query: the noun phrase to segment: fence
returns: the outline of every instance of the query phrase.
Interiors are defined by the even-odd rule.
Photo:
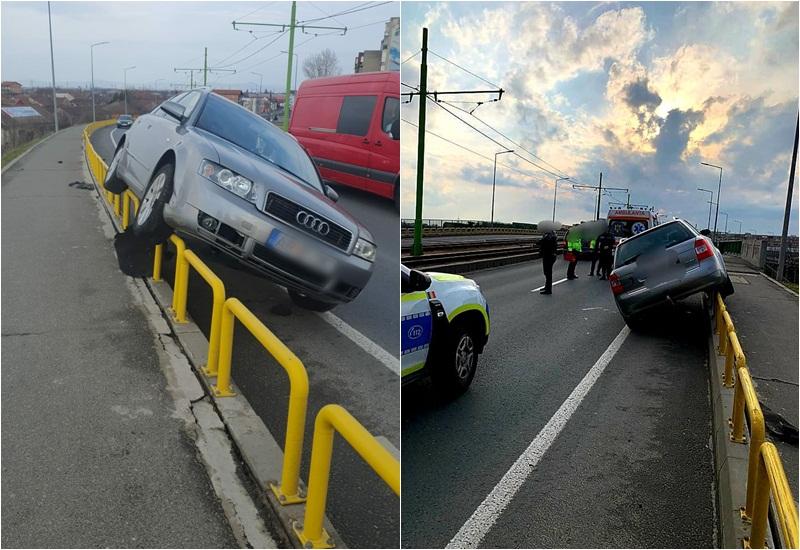
[[[168,240],[176,246],[176,254],[172,306],[173,321],[180,323],[186,322],[189,267],[193,268],[211,286],[213,301],[207,364],[202,370],[207,377],[217,377],[213,389],[216,397],[223,398],[235,395],[231,386],[231,363],[232,359],[234,318],[240,321],[289,375],[290,389],[283,463],[280,484],[272,484],[270,488],[282,505],[302,503],[307,500],[300,490],[300,471],[309,388],[307,372],[301,360],[287,347],[245,306],[236,298],[225,299],[224,282],[174,233]],[[400,485],[399,463],[362,425],[343,408],[337,405],[327,405],[318,414],[317,423],[329,423],[343,434],[365,460],[391,487],[399,496]],[[134,204],[134,214],[139,210],[139,199],[127,189],[121,196],[107,191],[102,187],[108,167],[92,146],[90,136],[96,129],[115,123],[110,120],[88,124],[83,134],[87,164],[101,194],[112,207],[122,226],[127,227],[130,215],[130,203]],[[312,525],[318,520],[321,529],[327,495],[327,473],[330,468],[332,446],[329,450],[326,460],[318,459],[316,470],[314,457],[324,453],[321,446],[319,451],[312,450],[312,458],[309,491],[314,490],[313,501],[310,494],[306,514]],[[153,281],[161,281],[164,244],[157,244],[154,251]],[[322,476],[323,461],[326,465],[324,483]],[[332,547],[325,534],[326,547]],[[317,427],[313,441],[317,441]]]
[[[733,323],[722,298],[717,294],[715,298],[715,330],[719,336],[718,353],[726,358],[723,385],[734,388],[733,414],[729,420],[731,441],[742,444],[748,443],[745,435],[746,419],[750,422],[750,434],[745,506],[741,509],[742,520],[751,523],[751,535],[746,542],[753,548],[764,548],[770,497],[776,505],[781,538],[785,547],[798,548],[798,522],[797,511],[780,457],[772,444],[765,441],[766,432],[764,418],[747,365],[744,353],[740,345]]]

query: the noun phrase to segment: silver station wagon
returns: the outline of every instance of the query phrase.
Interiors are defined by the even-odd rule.
[[[718,290],[725,296],[734,292],[721,254],[708,237],[700,234],[688,223],[678,219],[659,225],[620,242],[616,249],[614,260],[614,268],[609,278],[616,304],[626,323],[633,329],[642,328],[646,321],[642,316],[649,310],[664,303],[681,299],[700,292]]]
[[[238,105],[203,88],[183,93],[161,104],[152,112],[139,117],[120,141],[108,170],[105,187],[115,193],[129,187],[142,201],[132,227],[134,234],[162,243],[172,231],[201,239],[287,288],[294,303],[320,312],[356,298],[371,276],[377,250],[370,232],[335,203],[339,195],[323,183],[310,157],[292,136]]]

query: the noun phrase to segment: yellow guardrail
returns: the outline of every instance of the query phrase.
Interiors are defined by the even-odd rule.
[[[400,496],[400,465],[398,460],[387,450],[345,409],[338,405],[329,404],[321,408],[316,418],[313,438],[307,503],[303,524],[295,522],[293,528],[302,546],[306,548],[334,548],[333,542],[323,526],[335,432],[339,432],[350,445],[392,490],[396,495]]]
[[[781,536],[785,544],[792,548],[798,548],[798,519],[796,505],[787,481],[781,459],[772,444],[766,441],[765,421],[747,365],[746,359],[736,334],[735,327],[721,296],[717,294],[715,298],[715,330],[719,336],[718,353],[726,358],[722,384],[728,387],[734,386],[733,412],[729,421],[731,441],[742,444],[748,443],[745,435],[746,419],[750,421],[750,435],[745,506],[741,508],[742,520],[751,523],[751,537],[745,540],[745,545],[754,548],[764,548],[770,494],[778,512],[778,518]]]
[[[279,484],[269,484],[279,503],[286,505],[306,502],[306,497],[300,492],[299,479],[309,387],[307,372],[301,360],[287,347],[248,309],[236,298],[225,299],[224,283],[193,251],[188,249],[181,238],[173,234],[168,239],[176,248],[175,272],[171,310],[177,323],[186,322],[189,267],[193,267],[212,288],[213,300],[207,364],[203,370],[209,376],[218,377],[212,389],[217,397],[232,396],[231,371],[234,319],[239,320],[289,375],[290,391],[281,479]],[[400,491],[400,476],[399,463],[355,418],[339,405],[328,405],[321,410],[316,419],[305,527],[295,525],[298,536],[317,547],[330,547],[327,534],[322,527],[326,503],[333,439],[333,429],[337,430],[392,489],[398,496]],[[139,211],[139,199],[128,189],[121,195],[110,193],[103,186],[108,167],[92,146],[90,136],[95,129],[115,123],[110,120],[87,125],[83,137],[88,166],[103,195],[121,221],[122,228],[126,229],[130,221],[130,203],[134,204],[134,214]],[[165,242],[154,247],[153,281],[161,281]]]
[[[189,266],[193,267],[202,278],[208,283],[212,290],[212,312],[209,333],[209,342],[207,356],[207,362],[203,369],[207,376],[217,376],[217,367],[220,345],[220,330],[222,311],[225,300],[225,289],[222,281],[192,250],[186,249],[179,254],[176,263],[182,264],[176,267],[176,276],[181,280],[175,279],[175,289],[174,296],[177,296],[177,306],[175,310],[176,320],[185,320],[188,297],[188,288]]]
[[[229,298],[225,301],[222,311],[220,338],[220,351],[217,378],[213,393],[218,397],[222,397],[235,395],[230,386],[231,365],[235,318],[239,320],[288,374],[290,383],[290,392],[287,418],[282,477],[279,485],[270,485],[281,504],[304,502],[306,498],[299,493],[299,471],[302,451],[309,386],[307,372],[301,360],[287,347],[245,306],[237,298]]]

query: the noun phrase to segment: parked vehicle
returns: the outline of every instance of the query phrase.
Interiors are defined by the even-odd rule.
[[[644,325],[643,314],[650,309],[664,303],[681,299],[700,292],[718,290],[725,296],[733,293],[733,288],[721,254],[707,237],[700,234],[690,225],[682,220],[674,220],[637,234],[621,242],[616,249],[613,270],[609,278],[616,304],[626,323],[634,330]]]
[[[352,186],[393,200],[399,208],[399,138],[399,72],[373,72],[306,80],[300,85],[288,129],[307,150],[318,166],[325,182]]]
[[[651,210],[623,208],[613,208],[609,210],[607,218],[609,230],[614,237],[617,246],[621,240],[630,237],[654,227],[659,223],[656,213]]]
[[[488,304],[476,282],[459,275],[417,271],[401,265],[401,372],[403,385],[430,374],[435,385],[445,394],[452,395],[460,394],[468,388],[475,374],[478,358],[488,340],[490,326]]]
[[[118,117],[116,124],[116,128],[130,128],[133,122],[133,117],[128,114],[123,114]]]
[[[293,302],[310,309],[325,310],[356,298],[371,276],[377,250],[370,232],[334,203],[338,197],[335,191],[323,184],[315,165],[295,139],[248,110],[203,88],[183,93],[161,104],[153,112],[139,117],[121,139],[108,169],[105,187],[116,193],[128,186],[142,202],[132,226],[135,233],[161,243],[173,230],[205,241],[288,289]]]

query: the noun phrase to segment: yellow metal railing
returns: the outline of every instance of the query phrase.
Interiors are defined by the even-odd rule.
[[[719,336],[718,353],[725,358],[725,368],[723,376],[723,384],[728,387],[734,386],[734,395],[732,416],[729,420],[731,441],[743,444],[748,443],[745,434],[746,422],[749,418],[749,430],[750,434],[745,506],[741,508],[741,516],[744,521],[751,522],[751,537],[744,543],[754,548],[764,548],[770,494],[776,507],[782,539],[790,548],[798,548],[798,523],[796,506],[786,478],[780,457],[772,444],[766,441],[765,421],[747,365],[745,356],[738,339],[733,322],[721,297],[718,293],[715,298],[715,330]]]
[[[216,397],[222,397],[235,395],[230,386],[232,352],[234,331],[234,318],[239,320],[288,374],[290,383],[290,391],[281,482],[278,486],[270,485],[279,501],[283,504],[303,502],[306,498],[299,494],[299,471],[302,451],[309,386],[307,372],[301,360],[287,347],[247,308],[237,298],[229,298],[225,301],[222,311],[220,338],[220,351],[216,384],[213,389]]]
[[[323,407],[316,416],[313,438],[307,503],[303,524],[294,523],[293,528],[302,546],[306,548],[333,548],[334,544],[323,525],[327,497],[334,438],[334,431],[338,432],[392,490],[396,495],[400,496],[400,465],[398,460],[387,450],[345,409],[338,405],[329,404]]]
[[[122,195],[122,215],[121,226],[124,231],[129,226],[130,210],[130,204],[133,203],[134,207],[134,216],[138,212],[140,204],[139,199],[127,188]]]
[[[177,304],[175,310],[175,316],[177,320],[185,320],[188,297],[188,288],[189,266],[193,267],[202,278],[208,283],[212,290],[213,301],[210,327],[209,332],[209,342],[207,356],[207,362],[203,370],[207,376],[216,376],[220,345],[220,330],[222,311],[225,301],[225,289],[222,281],[192,250],[184,249],[178,256],[176,263],[183,264],[176,267],[176,278],[175,285],[176,290],[174,294],[177,298]]]

